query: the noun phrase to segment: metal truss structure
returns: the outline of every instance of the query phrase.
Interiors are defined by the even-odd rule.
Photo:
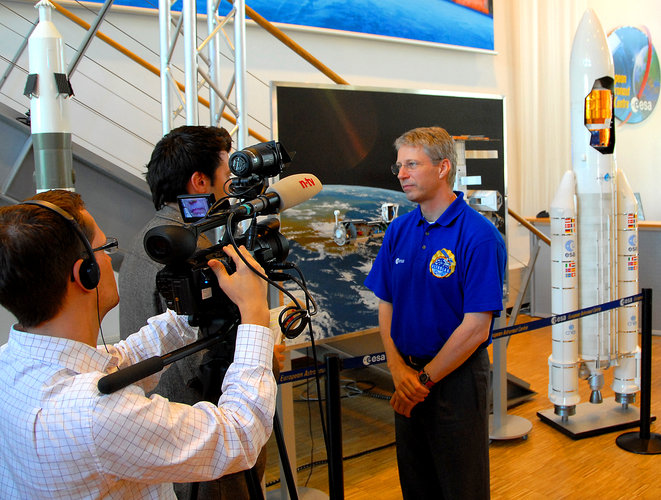
[[[209,110],[209,124],[218,126],[222,118],[228,119],[235,127],[229,132],[234,136],[237,149],[241,149],[245,146],[248,135],[247,115],[245,103],[245,79],[246,71],[245,42],[245,0],[234,0],[232,9],[229,14],[221,18],[217,13],[221,0],[207,0],[207,34],[198,46],[198,24],[196,4],[194,0],[183,0],[182,11],[176,23],[171,11],[173,0],[159,0],[159,15],[162,125],[164,135],[170,131],[175,117],[184,112],[187,125],[199,125],[199,102],[205,104]],[[172,63],[175,48],[180,38],[183,38],[184,64],[184,88],[174,79]],[[234,74],[230,76],[225,92],[221,88],[221,48],[224,44],[234,60]],[[232,20],[234,28],[233,40],[225,33],[225,28]],[[208,90],[208,101],[198,94],[207,84]]]

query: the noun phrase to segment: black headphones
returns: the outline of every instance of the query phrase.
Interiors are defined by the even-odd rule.
[[[92,290],[96,288],[100,280],[100,270],[90,243],[77,222],[69,213],[54,204],[44,200],[29,200],[19,203],[23,205],[35,205],[54,212],[63,217],[82,242],[88,255],[83,261],[80,267],[79,276],[81,284],[88,290]]]

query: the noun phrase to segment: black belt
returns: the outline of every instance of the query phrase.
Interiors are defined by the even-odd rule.
[[[434,358],[430,357],[420,357],[409,355],[403,355],[403,358],[406,364],[416,370],[421,370]]]
[[[423,369],[434,357],[420,357],[409,355],[401,355],[407,365],[413,368],[418,371]],[[478,356],[483,349],[483,347],[479,347],[466,361],[468,361]]]

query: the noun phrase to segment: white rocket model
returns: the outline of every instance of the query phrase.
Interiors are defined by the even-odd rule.
[[[575,179],[573,171],[567,171],[564,175],[557,193],[550,206],[550,216],[552,275],[552,314],[556,316],[578,309],[577,240],[577,211],[575,193]],[[549,359],[549,399],[554,404],[555,412],[564,417],[573,415],[580,398],[578,391],[578,372],[579,362],[578,351],[578,321],[574,320],[552,325],[552,353]]]
[[[615,140],[613,106],[614,68],[606,37],[598,20],[592,10],[587,10],[581,21],[573,42],[570,63],[570,82],[572,154],[572,166],[576,176],[578,215],[578,228],[579,308],[587,307],[614,300],[616,283],[615,250],[615,211],[614,146]],[[615,330],[614,312],[605,313],[586,317],[579,322],[579,354],[589,372],[582,372],[588,379],[592,391],[591,402],[601,402],[601,389],[604,383],[603,369],[609,368],[612,349],[611,334]]]
[[[637,225],[623,229],[628,216],[617,214],[635,214],[635,199],[622,172],[615,178],[614,155],[615,137],[613,108],[614,68],[606,37],[594,12],[590,8],[584,15],[575,34],[570,61],[570,77],[572,160],[573,171],[565,175],[551,207],[552,297],[552,311],[557,314],[605,303],[637,292]],[[627,405],[638,390],[636,361],[638,320],[636,304],[619,313],[628,329],[618,334],[615,311],[609,311],[553,326],[553,347],[550,362],[549,398],[555,404],[555,413],[565,418],[576,411],[578,377],[587,378],[591,389],[590,403],[602,403],[601,390],[604,384],[604,369],[617,365],[613,387],[618,402]],[[618,266],[618,258],[636,262],[636,273],[622,274],[622,266]],[[575,195],[576,225],[574,234],[568,234],[568,222],[571,218]],[[626,255],[618,251],[618,240],[627,237]],[[575,265],[575,279],[566,272]],[[569,243],[573,238],[576,242],[575,247]]]
[[[73,93],[65,71],[64,57],[62,37],[51,19],[53,4],[47,0],[41,0],[35,5],[39,12],[39,22],[29,39],[29,73],[24,92],[30,100],[30,112],[31,128],[35,161],[35,177],[37,192],[58,188],[72,190],[74,185],[72,165],[71,130],[69,120],[68,99]]]
[[[623,172],[618,168],[617,173],[617,261],[618,293],[619,297],[626,297],[639,293],[638,264],[638,203],[630,186]],[[626,405],[635,399],[635,393],[640,389],[640,369],[641,353],[638,344],[639,323],[638,302],[617,308],[617,347],[618,357],[613,376],[613,388],[616,402]]]

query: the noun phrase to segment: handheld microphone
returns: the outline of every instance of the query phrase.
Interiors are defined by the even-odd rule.
[[[267,188],[266,193],[250,201],[244,202],[229,211],[238,216],[251,216],[256,213],[270,214],[274,213],[278,213],[304,202],[310,199],[321,191],[322,185],[318,178],[312,174],[295,174],[284,178]]]
[[[185,260],[196,252],[198,234],[226,223],[230,215],[241,218],[247,218],[256,213],[270,214],[277,213],[307,201],[322,190],[322,184],[314,174],[295,174],[284,178],[268,188],[265,194],[220,213],[185,226],[158,226],[151,229],[146,233],[143,242],[145,250],[152,260],[165,265]]]

